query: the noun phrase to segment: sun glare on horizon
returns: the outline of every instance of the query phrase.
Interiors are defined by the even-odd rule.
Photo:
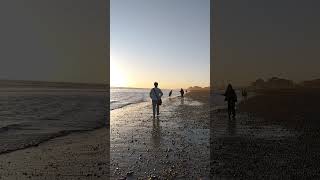
[[[113,87],[126,87],[127,85],[127,80],[125,76],[125,74],[119,65],[115,63],[112,60],[110,63],[110,85]]]

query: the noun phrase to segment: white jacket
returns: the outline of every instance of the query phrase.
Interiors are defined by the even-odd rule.
[[[160,100],[163,95],[162,91],[160,90],[162,89],[156,88],[152,88],[150,92],[150,97],[151,99],[156,101],[156,99],[157,101],[159,97]],[[158,97],[157,96],[158,94]]]

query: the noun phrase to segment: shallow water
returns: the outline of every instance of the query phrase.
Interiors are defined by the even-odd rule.
[[[118,88],[112,87],[110,90],[110,109],[112,110],[120,108],[128,105],[135,104],[139,103],[144,102],[150,101],[149,92],[150,94],[150,89],[127,88]],[[164,89],[162,89],[163,95],[164,93],[163,98],[168,98],[168,93],[169,95],[170,90]],[[172,97],[174,97],[178,95],[179,94],[178,90],[173,90]]]
[[[82,90],[73,90],[66,91],[62,90],[58,91],[53,89],[49,90],[41,90],[37,89],[25,91],[20,90],[18,91],[0,91],[0,153],[8,152],[38,144],[55,137],[65,135],[71,132],[91,130],[104,126],[106,124],[107,100],[106,91]]]

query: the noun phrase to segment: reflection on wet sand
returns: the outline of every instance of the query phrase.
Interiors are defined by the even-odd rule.
[[[210,113],[211,117],[210,141],[211,147],[211,174],[214,179],[312,179],[315,177],[320,177],[319,168],[319,128],[320,124],[318,120],[319,114],[318,106],[320,99],[319,89],[308,89],[301,86],[295,89],[291,88],[287,89],[268,89],[260,90],[253,96],[244,102],[240,101],[237,107],[237,119],[231,119],[229,118],[227,109],[213,108]]]
[[[181,97],[181,105],[184,105],[184,99],[185,98]]]
[[[232,118],[228,119],[228,122],[227,131],[230,136],[232,136],[236,135],[236,118]]]
[[[210,154],[209,149],[209,139],[208,128],[209,113],[208,115],[209,108],[208,104],[202,104],[185,96],[185,100],[178,98],[164,99],[160,111],[160,116],[154,119],[150,117],[152,113],[152,108],[150,102],[142,103],[111,111],[111,131],[110,148],[111,179],[118,179],[120,178],[129,179],[129,176],[135,179],[141,178],[146,179],[153,177],[160,179],[197,179],[208,176],[210,164],[208,158]],[[182,102],[185,106],[180,106]]]
[[[160,120],[158,116],[156,119],[153,119],[153,123],[152,136],[152,141],[151,139],[154,149],[155,149],[159,148],[161,139],[161,133]]]

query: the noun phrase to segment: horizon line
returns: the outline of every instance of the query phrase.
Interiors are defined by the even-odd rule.
[[[0,78],[0,82],[3,81],[9,81],[24,82],[28,82],[45,83],[59,83],[63,84],[61,83],[70,84],[74,84],[91,85],[110,85],[110,83],[106,83],[90,82],[79,82],[63,81],[53,81],[37,80],[31,80],[15,79],[4,79]]]
[[[124,87],[114,86],[110,86],[110,88],[125,88],[140,89],[149,89],[154,87]],[[209,86],[203,86],[205,87],[199,86],[195,86],[197,85],[193,86],[190,86],[186,88],[183,89],[188,89],[194,87],[206,88],[210,88],[210,84]],[[179,89],[182,87],[178,88],[169,88],[166,87],[162,89]]]

